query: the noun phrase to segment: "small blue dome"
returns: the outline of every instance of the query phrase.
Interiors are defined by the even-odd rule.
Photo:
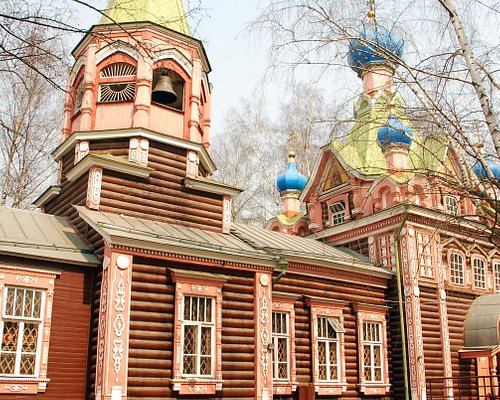
[[[379,129],[377,133],[377,142],[380,147],[383,148],[396,144],[401,145],[410,146],[412,142],[413,132],[411,127],[400,122],[396,115],[391,113],[389,115],[387,123],[381,127]]]
[[[277,179],[277,186],[280,193],[285,191],[290,190],[302,191],[305,187],[307,183],[307,179],[302,173],[298,172],[295,161],[295,153],[291,152],[290,151],[289,156],[288,165],[286,171],[280,175]]]
[[[485,161],[491,171],[496,180],[500,180],[500,163],[496,161],[490,159]],[[481,179],[488,179],[487,174],[485,169],[482,164],[478,159],[472,168],[475,174]]]
[[[388,31],[386,28],[376,25],[373,20],[370,26],[364,26],[359,34],[359,38],[351,40],[349,46],[349,63],[352,69],[359,74],[367,65],[375,63],[384,63],[391,62],[395,64],[394,60],[402,56],[404,48],[404,41],[397,35]]]

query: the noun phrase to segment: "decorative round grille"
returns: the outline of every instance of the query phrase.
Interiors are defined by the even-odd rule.
[[[136,68],[132,65],[125,63],[114,63],[102,69],[100,73],[100,78],[123,77],[136,76]]]
[[[128,82],[124,83],[120,83],[102,84],[100,86],[99,101],[104,102],[115,102],[133,100],[135,93],[135,82]]]

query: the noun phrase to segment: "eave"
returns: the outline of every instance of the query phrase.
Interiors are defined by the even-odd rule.
[[[127,32],[131,35],[145,28],[149,28],[172,36],[178,40],[189,44],[199,50],[204,68],[209,74],[212,69],[210,64],[202,41],[193,37],[162,26],[153,22],[148,21],[134,22],[115,24],[108,24],[94,25],[87,31],[83,37],[71,52],[72,56],[76,59],[83,53],[85,49],[95,38],[97,36],[116,31],[121,32]]]
[[[205,147],[201,144],[195,143],[172,136],[162,134],[142,128],[131,128],[129,129],[103,130],[101,131],[76,131],[55,149],[52,153],[53,157],[58,160],[69,152],[73,150],[77,142],[82,141],[99,141],[126,138],[130,138],[139,136],[156,142],[188,150],[191,150],[197,153],[204,168],[212,175],[216,170],[216,167],[209,155]]]
[[[187,188],[216,194],[224,195],[228,195],[232,197],[236,196],[244,190],[237,188],[209,179],[201,177],[196,178],[184,178],[184,184]]]
[[[88,171],[92,167],[101,167],[110,170],[141,178],[145,178],[149,177],[150,173],[153,169],[127,160],[123,158],[105,154],[97,154],[89,153],[66,174],[66,178],[71,182],[76,180]]]
[[[365,217],[344,223],[307,236],[308,238],[317,239],[323,239],[329,237],[341,235],[348,232],[358,232],[362,228],[375,223],[385,221],[408,214],[413,217],[421,217],[435,221],[440,226],[448,226],[448,232],[453,230],[449,228],[454,228],[458,230],[468,229],[474,231],[484,231],[485,227],[478,222],[469,220],[462,217],[455,217],[449,214],[418,206],[411,204],[398,204]],[[370,236],[390,229],[391,225],[386,224],[378,230],[371,230],[365,236]],[[464,239],[470,238],[466,234],[462,234]],[[411,218],[407,222],[412,223]],[[461,235],[455,233],[453,235]]]
[[[61,190],[61,186],[56,185],[52,185],[35,200],[32,204],[40,208],[59,195],[59,194]]]

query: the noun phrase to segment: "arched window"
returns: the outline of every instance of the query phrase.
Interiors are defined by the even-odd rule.
[[[494,278],[494,287],[496,292],[500,292],[500,260],[494,260],[493,264]]]
[[[474,258],[472,259],[474,278],[474,287],[477,288],[482,289],[486,289],[486,270],[485,261],[481,258]]]
[[[74,111],[73,113],[75,114],[79,112],[81,107],[84,93],[84,80],[82,77],[76,86],[75,85],[74,102]]]
[[[457,200],[454,196],[445,196],[444,201],[445,199],[445,212],[446,212],[452,215],[457,216],[459,215],[459,204]]]
[[[464,258],[461,254],[456,252],[451,252],[449,261],[450,269],[450,277],[451,283],[460,285],[464,285]]]
[[[343,201],[333,203],[330,208],[331,213],[332,225],[337,225],[341,224],[345,222],[345,205]]]
[[[388,196],[390,192],[387,188],[383,190],[381,194],[381,203],[382,209],[384,209],[388,207]]]
[[[136,72],[136,67],[127,63],[115,63],[107,66],[100,71],[100,80],[98,96],[98,101],[102,103],[130,101],[134,99],[135,95],[135,90],[136,84],[135,80]]]

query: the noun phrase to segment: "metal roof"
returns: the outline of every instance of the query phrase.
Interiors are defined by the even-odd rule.
[[[466,348],[475,348],[489,346],[496,346],[500,345],[500,293],[497,294],[483,295],[475,299],[471,305],[467,314],[464,326],[464,339]]]
[[[64,218],[32,211],[0,207],[0,254],[26,257],[44,260],[84,265],[95,265],[99,263],[89,247],[85,244],[74,230]]]
[[[129,246],[141,249],[154,250],[192,255],[196,253],[209,257],[230,257],[235,260],[242,262],[250,259],[254,262],[258,261],[273,265],[281,258],[287,260],[301,260],[312,264],[317,263],[323,265],[327,263],[330,267],[356,268],[367,273],[375,273],[383,276],[390,277],[392,272],[366,262],[362,256],[357,257],[351,252],[346,252],[313,239],[308,239],[239,224],[232,224],[230,235],[145,219],[90,210],[81,206],[75,206],[81,217],[99,233],[111,244]]]
[[[153,245],[164,246],[164,250],[168,252],[168,247],[172,246],[184,248],[239,254],[267,256],[266,252],[257,250],[234,236],[215,232],[140,218],[90,210],[82,206],[74,206],[84,220],[101,234],[111,244],[131,245],[140,248],[149,248]]]

